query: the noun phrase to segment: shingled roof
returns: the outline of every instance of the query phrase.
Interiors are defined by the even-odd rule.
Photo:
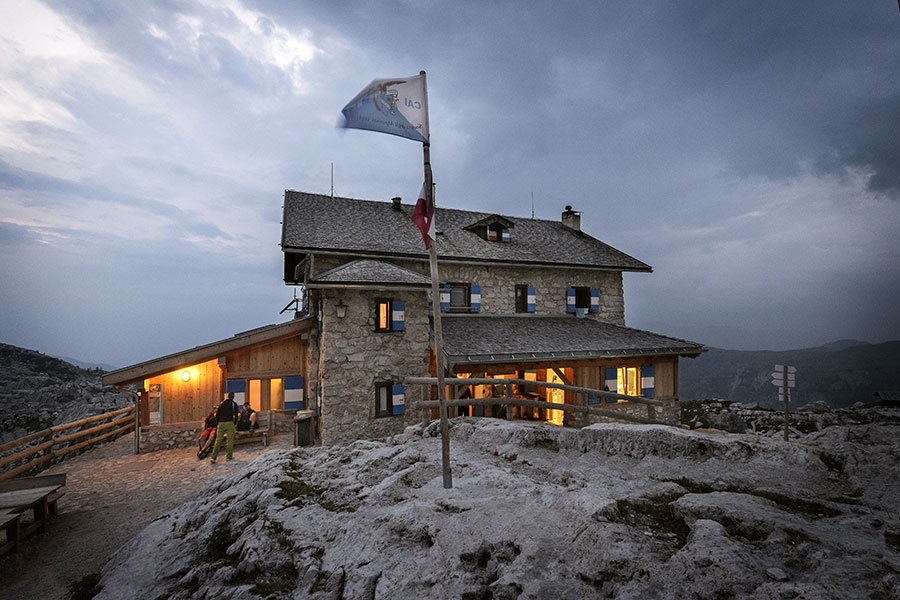
[[[447,315],[442,320],[444,350],[450,364],[482,364],[491,363],[574,360],[644,356],[674,355],[696,357],[706,350],[701,344],[586,318],[577,318],[573,316],[453,316]]]
[[[308,287],[312,288],[335,287],[402,287],[429,288],[431,283],[431,278],[401,267],[386,262],[369,259],[358,259],[324,272],[310,280]]]
[[[395,206],[392,202],[361,200],[287,190],[284,196],[283,228],[281,245],[284,252],[326,252],[351,255],[357,257],[394,257],[427,258],[420,232],[411,220],[412,205]],[[651,272],[650,266],[583,232],[566,227],[561,222],[519,217],[501,216],[515,226],[510,242],[487,241],[466,228],[486,219],[500,216],[490,213],[440,208],[436,210],[435,220],[437,231],[436,249],[440,261],[464,261],[539,266],[573,266],[585,268]]]

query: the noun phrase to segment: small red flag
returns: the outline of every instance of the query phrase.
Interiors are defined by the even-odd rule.
[[[424,182],[422,188],[411,217],[412,221],[415,223],[421,232],[426,249],[430,249],[430,242],[435,239],[434,210],[434,204],[426,196],[426,188]]]

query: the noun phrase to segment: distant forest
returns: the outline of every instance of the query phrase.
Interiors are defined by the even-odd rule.
[[[719,398],[745,403],[757,402],[761,407],[782,408],[771,375],[776,364],[796,366],[796,386],[792,391],[792,409],[821,400],[833,408],[849,407],[856,403],[869,403],[876,400],[873,396],[876,391],[900,391],[900,341],[875,344],[846,340],[814,348],[784,351],[741,351],[712,348],[696,359],[680,359],[680,400],[689,400]]]

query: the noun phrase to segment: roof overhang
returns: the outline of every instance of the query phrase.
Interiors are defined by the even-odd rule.
[[[445,354],[451,367],[468,364],[479,365],[514,363],[548,363],[594,361],[654,356],[673,356],[696,357],[706,350],[701,344],[586,318],[571,316],[544,317],[531,315],[501,316],[443,316],[442,323]]]
[[[104,385],[124,385],[143,381],[143,380],[206,361],[252,346],[271,343],[300,335],[309,330],[316,323],[312,317],[308,316],[284,323],[266,326],[240,333],[226,339],[147,361],[106,373],[102,379]]]

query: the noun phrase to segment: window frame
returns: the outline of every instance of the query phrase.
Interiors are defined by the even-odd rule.
[[[449,312],[470,312],[472,307],[471,296],[472,298],[471,284],[462,282],[448,282],[449,290]],[[464,305],[453,303],[454,299],[454,289],[458,290],[462,289],[465,301]],[[457,290],[457,296],[459,293]]]
[[[393,401],[392,397],[393,381],[375,381],[375,418],[383,418],[393,416]],[[382,409],[382,393],[383,391],[386,407]]]
[[[524,313],[528,312],[528,290],[529,286],[526,284],[515,284],[514,307],[514,313]]]
[[[585,309],[590,313],[591,307],[591,299],[592,295],[590,286],[573,286],[575,293],[575,307],[576,309],[580,308]],[[585,299],[587,303],[584,303]]]
[[[402,384],[398,384],[391,380],[386,381],[378,381],[374,382],[375,399],[375,412],[374,417],[377,419],[391,417],[405,416],[405,386]]]
[[[375,308],[376,312],[375,325],[375,332],[388,332],[393,331],[393,298],[377,298]],[[383,309],[386,309],[386,320],[383,324],[382,314],[383,316]]]

